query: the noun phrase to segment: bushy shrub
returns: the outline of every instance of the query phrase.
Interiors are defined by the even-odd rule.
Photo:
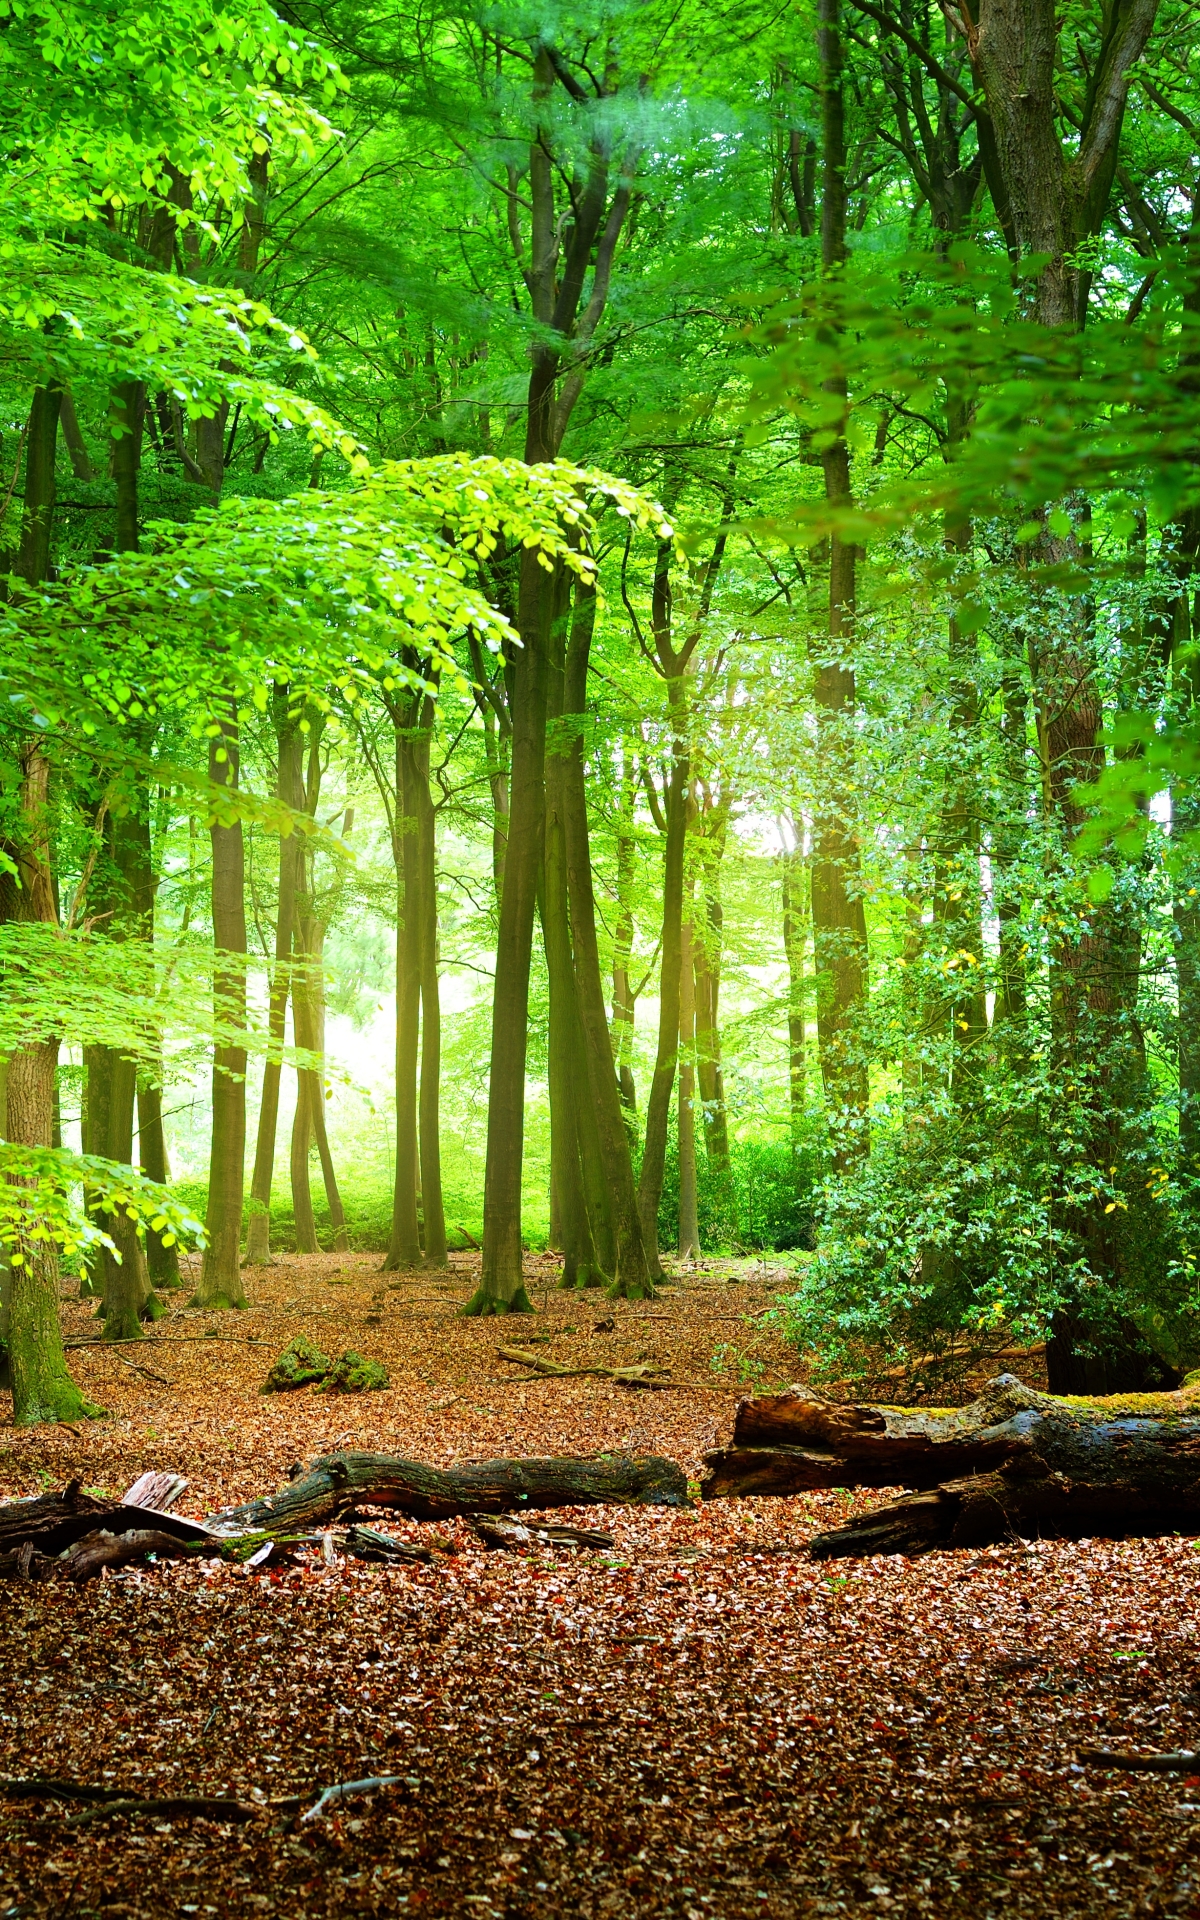
[[[781,1251],[813,1247],[815,1192],[822,1165],[822,1146],[816,1129],[795,1145],[789,1140],[735,1139],[730,1142],[730,1171],[727,1179],[712,1168],[701,1146],[698,1155],[697,1178],[701,1247],[706,1250]],[[676,1244],[678,1229],[679,1183],[677,1139],[672,1128],[658,1218],[660,1241],[665,1248]]]

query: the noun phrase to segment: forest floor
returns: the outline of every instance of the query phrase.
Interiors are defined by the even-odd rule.
[[[804,1550],[811,1534],[885,1495],[831,1493],[670,1509],[590,1509],[546,1516],[611,1531],[616,1547],[600,1554],[489,1552],[465,1524],[376,1523],[435,1549],[432,1564],[376,1567],[345,1561],[271,1573],[213,1561],[128,1569],[81,1588],[6,1582],[0,1590],[0,1772],[124,1787],[143,1797],[211,1793],[264,1802],[264,1816],[240,1826],[139,1814],[70,1825],[68,1807],[0,1800],[0,1916],[207,1915],[636,1916],[964,1916],[1200,1916],[1200,1778],[1086,1771],[1075,1762],[1080,1743],[1158,1750],[1195,1746],[1200,1735],[1200,1553],[1192,1540],[1024,1544],[993,1550],[814,1564]],[[511,1323],[459,1319],[478,1259],[458,1257],[448,1278],[379,1276],[377,1255],[289,1257],[246,1277],[253,1307],[240,1317],[174,1309],[142,1345],[73,1351],[75,1375],[111,1416],[75,1429],[39,1429],[0,1440],[0,1496],[14,1498],[68,1481],[118,1493],[146,1468],[176,1468],[191,1482],[177,1510],[197,1514],[274,1488],[293,1462],[342,1445],[405,1453],[441,1466],[478,1456],[631,1449],[673,1456],[695,1477],[703,1450],[728,1433],[743,1373],[762,1386],[788,1380],[796,1366],[773,1332],[748,1325],[782,1277],[759,1263],[706,1262],[651,1304],[555,1291],[552,1260],[528,1263],[538,1317]],[[391,1390],[355,1398],[258,1392],[272,1357],[300,1330],[332,1355],[349,1345],[387,1364]],[[494,1348],[543,1334],[562,1363],[660,1362],[680,1385],[648,1393],[596,1378],[519,1378]],[[289,1828],[269,1801],[378,1773],[400,1775],[397,1785]],[[66,1306],[69,1334],[94,1336],[90,1304]]]

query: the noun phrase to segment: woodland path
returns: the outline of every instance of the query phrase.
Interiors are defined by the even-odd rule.
[[[880,1498],[874,1491],[715,1503],[692,1513],[604,1508],[552,1515],[616,1535],[611,1554],[488,1552],[464,1524],[382,1523],[399,1537],[435,1545],[433,1564],[380,1568],[349,1563],[273,1574],[216,1565],[131,1569],[83,1588],[0,1586],[0,1772],[123,1786],[145,1795],[280,1796],[370,1774],[400,1774],[398,1786],[287,1833],[267,1818],[234,1827],[132,1815],[68,1829],[62,1807],[0,1801],[0,1912],[68,1920],[99,1914],[571,1916],[938,1915],[1200,1916],[1200,1779],[1079,1770],[1077,1745],[1181,1749],[1200,1740],[1200,1552],[1191,1540],[1072,1543],[815,1565],[803,1552],[809,1536]],[[378,1275],[376,1256],[312,1256],[248,1276],[254,1310],[242,1316],[174,1314],[141,1346],[71,1355],[78,1380],[113,1412],[103,1424],[0,1437],[0,1493],[11,1498],[72,1477],[115,1491],[147,1468],[179,1468],[191,1481],[178,1510],[197,1513],[261,1492],[318,1451],[365,1444],[430,1460],[632,1447],[671,1455],[695,1475],[702,1450],[727,1434],[740,1383],[708,1365],[722,1341],[763,1364],[765,1385],[789,1377],[785,1350],[738,1319],[765,1304],[772,1274],[713,1262],[652,1305],[549,1292],[549,1313],[514,1323],[457,1320],[476,1262],[460,1259],[446,1284]],[[270,1358],[299,1330],[333,1353],[352,1345],[390,1367],[392,1391],[358,1398],[258,1395]],[[650,1394],[592,1378],[521,1380],[493,1355],[497,1343],[549,1332],[552,1358],[569,1365],[654,1360],[695,1385]],[[529,1286],[540,1304],[554,1266],[531,1260]],[[66,1308],[69,1336],[95,1330],[83,1305]]]

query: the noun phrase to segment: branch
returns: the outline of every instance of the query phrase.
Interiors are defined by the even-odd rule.
[[[852,0],[852,4],[872,18],[887,32],[899,38],[909,49],[932,77],[971,109],[976,118],[981,112],[971,94],[936,58],[902,23],[869,0]]]

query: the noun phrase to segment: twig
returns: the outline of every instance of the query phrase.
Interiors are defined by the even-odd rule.
[[[200,1817],[243,1823],[259,1816],[265,1809],[254,1804],[221,1797],[189,1796],[173,1796],[164,1798],[131,1798],[110,1800],[67,1818],[66,1825],[77,1827],[113,1814],[151,1813],[161,1817],[179,1816]]]
[[[367,1778],[355,1781],[338,1783],[325,1788],[315,1802],[301,1817],[302,1822],[309,1822],[324,1813],[328,1806],[348,1798],[402,1783],[403,1776],[392,1775]]]
[[[138,1362],[128,1359],[122,1353],[114,1356],[130,1369],[159,1383],[169,1386],[173,1384],[171,1380]]]

